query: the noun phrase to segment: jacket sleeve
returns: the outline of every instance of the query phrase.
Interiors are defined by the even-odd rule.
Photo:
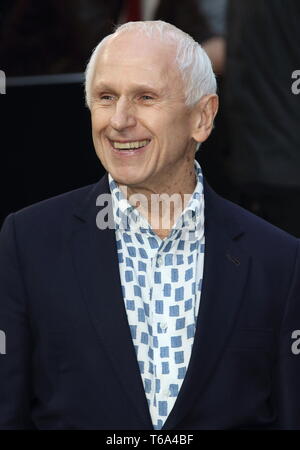
[[[276,393],[275,397],[277,416],[276,429],[295,429],[300,430],[300,248],[300,243],[298,240],[298,247],[294,270],[281,325],[278,344],[278,355],[276,363],[275,391]]]
[[[0,355],[0,429],[33,429],[34,426],[30,418],[31,388],[30,362],[31,358],[31,340],[29,324],[26,308],[26,295],[22,276],[22,272],[18,258],[16,239],[15,235],[14,214],[10,214],[6,219],[1,230],[0,237]]]

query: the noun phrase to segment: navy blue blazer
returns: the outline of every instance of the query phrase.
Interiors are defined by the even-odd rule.
[[[8,216],[2,228],[0,240],[0,328],[6,335],[6,353],[0,354],[0,428],[149,430],[153,428],[127,319],[121,288],[114,229],[99,230],[96,225],[96,215],[100,209],[95,200],[102,193],[109,193],[107,173],[99,182],[33,205]],[[204,180],[206,247],[201,301],[192,353],[186,376],[175,404],[163,427],[167,430],[300,428],[300,356],[293,332],[300,329],[300,286],[299,241],[236,205],[218,196]]]

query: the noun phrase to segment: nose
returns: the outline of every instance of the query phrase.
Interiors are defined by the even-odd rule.
[[[134,111],[132,105],[124,98],[120,97],[115,104],[115,108],[110,120],[111,126],[118,131],[121,131],[129,127],[132,127],[136,125],[136,119],[134,115]]]

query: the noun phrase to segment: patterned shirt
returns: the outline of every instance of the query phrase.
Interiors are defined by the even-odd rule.
[[[197,185],[187,205],[172,228],[169,235],[164,239],[155,234],[148,222],[136,208],[129,203],[113,178],[108,174],[112,200],[121,284],[127,316],[139,367],[154,429],[161,429],[174,405],[186,373],[190,358],[193,343],[200,300],[204,259],[204,209],[203,178],[200,165],[194,160]]]

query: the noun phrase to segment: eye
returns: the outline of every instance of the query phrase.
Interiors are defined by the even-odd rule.
[[[144,95],[140,97],[144,100],[153,100],[155,99],[151,96],[147,95]]]
[[[113,98],[113,96],[108,94],[102,94],[104,95],[100,95],[100,100],[107,101],[111,101]]]

